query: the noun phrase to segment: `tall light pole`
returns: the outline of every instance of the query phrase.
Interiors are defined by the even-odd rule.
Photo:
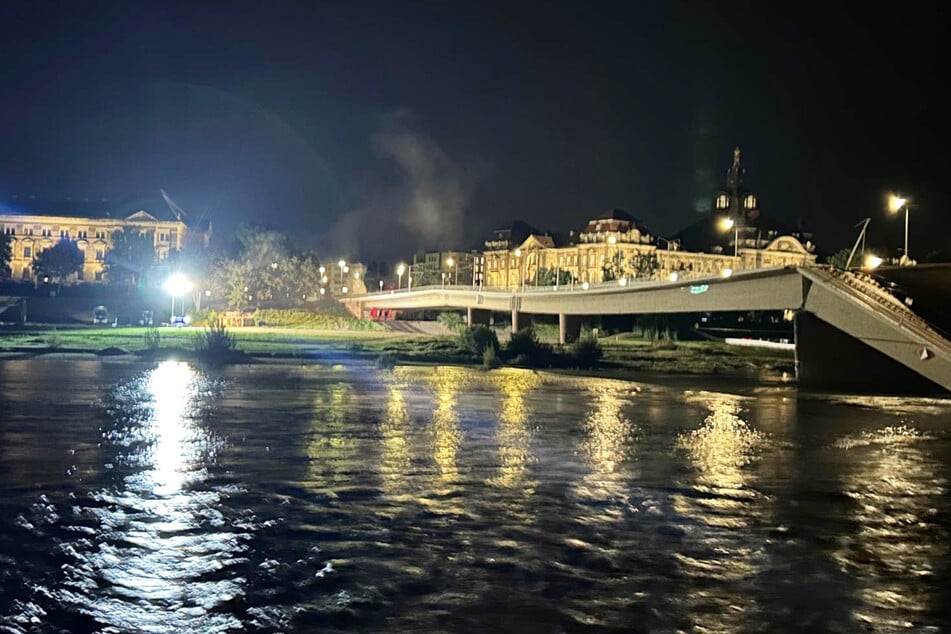
[[[171,316],[169,321],[170,325],[174,322],[175,297],[179,296],[183,296],[191,290],[193,286],[191,282],[180,273],[176,273],[169,277],[166,281],[164,285],[165,290],[171,295]],[[183,300],[183,313],[184,311],[184,298]]]
[[[738,259],[738,235],[739,225],[731,218],[722,218],[719,224],[721,231],[728,231],[733,228],[735,233],[734,244],[734,257]]]
[[[903,255],[901,259],[902,263],[910,263],[910,257],[908,253],[909,219],[909,211],[910,201],[907,199],[894,194],[889,196],[888,203],[890,213],[898,213],[903,207],[905,211],[905,222],[904,245]]]
[[[344,282],[344,269],[346,265],[346,261],[342,259],[338,261],[338,268],[340,272],[340,283],[342,288]]]
[[[396,268],[396,272],[398,276],[398,290],[402,289],[401,288],[401,280],[406,268],[404,264],[400,263]]]
[[[452,256],[449,256],[446,261],[446,265],[452,269],[454,269],[454,273],[450,280],[451,285],[457,284],[457,268],[458,264]]]

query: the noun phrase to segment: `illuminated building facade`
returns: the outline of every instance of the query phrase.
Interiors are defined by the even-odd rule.
[[[16,281],[34,281],[33,261],[39,253],[65,239],[74,240],[84,255],[84,264],[81,271],[70,282],[99,283],[106,281],[106,255],[111,247],[113,233],[130,228],[151,236],[158,264],[164,262],[170,254],[183,248],[189,230],[184,222],[173,214],[168,217],[142,210],[126,215],[112,215],[105,201],[68,201],[50,206],[28,199],[15,199],[0,204],[0,232],[8,236],[13,251],[9,269],[10,278]],[[209,231],[202,236],[206,243]]]

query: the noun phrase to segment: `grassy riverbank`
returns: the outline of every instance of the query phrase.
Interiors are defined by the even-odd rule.
[[[399,362],[474,364],[480,361],[459,350],[454,336],[437,337],[386,331],[358,331],[324,330],[266,327],[233,329],[238,348],[251,358],[289,358],[311,359],[347,357],[374,360],[384,354]],[[789,351],[731,346],[716,342],[679,342],[660,345],[629,335],[601,339],[600,343],[604,353],[599,366],[605,370],[740,375],[794,373],[793,355]],[[0,355],[26,357],[56,353],[100,353],[107,350],[113,354],[161,354],[165,351],[192,351],[199,328],[158,328],[158,345],[147,340],[145,328],[38,328],[8,329],[0,331]]]

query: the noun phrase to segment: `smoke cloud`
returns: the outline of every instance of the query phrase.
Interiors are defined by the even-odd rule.
[[[417,250],[461,248],[465,229],[465,215],[474,193],[477,178],[474,170],[466,170],[450,157],[431,137],[410,127],[404,112],[388,118],[371,140],[378,156],[394,170],[395,177],[385,184],[379,184],[382,179],[378,174],[360,188],[361,203],[341,217],[334,225],[327,248],[346,252],[341,254],[371,259],[405,257]]]

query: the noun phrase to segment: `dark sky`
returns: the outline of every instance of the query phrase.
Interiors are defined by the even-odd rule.
[[[0,2],[0,196],[103,197],[119,203],[166,190],[191,216],[210,216],[220,237],[244,220],[272,224],[330,255],[396,258],[418,248],[475,246],[488,230],[518,217],[543,228],[564,229],[613,206],[630,210],[658,235],[669,235],[695,219],[698,205],[712,198],[738,144],[743,150],[749,185],[758,192],[765,211],[790,221],[802,216],[821,247],[833,250],[854,240],[856,222],[871,215],[871,242],[899,247],[903,222],[884,213],[884,193],[895,188],[912,195],[911,254],[949,249],[948,139],[948,15],[941,4],[889,3],[881,9],[832,3],[628,2],[621,3],[305,2]]]

